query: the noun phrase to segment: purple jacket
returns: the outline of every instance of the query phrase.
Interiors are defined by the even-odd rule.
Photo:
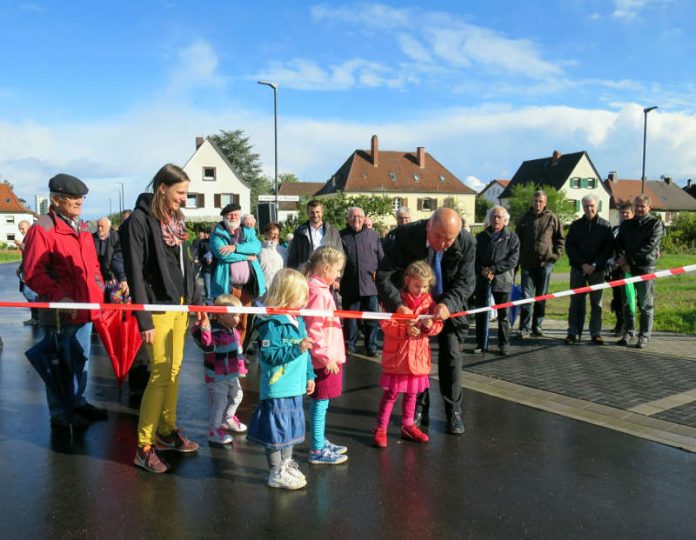
[[[374,296],[378,294],[375,282],[375,276],[379,263],[383,256],[382,246],[377,233],[373,230],[363,227],[359,233],[348,226],[340,232],[344,252],[346,256],[346,264],[340,284],[340,291],[343,298],[351,300],[361,296]]]

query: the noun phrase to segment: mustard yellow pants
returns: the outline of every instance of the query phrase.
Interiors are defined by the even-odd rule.
[[[138,446],[156,445],[156,433],[168,435],[177,428],[176,416],[179,376],[183,355],[189,315],[185,312],[166,312],[152,315],[155,332],[154,342],[148,345],[150,376],[141,403],[138,430]]]

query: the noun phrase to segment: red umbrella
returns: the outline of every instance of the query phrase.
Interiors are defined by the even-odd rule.
[[[132,365],[136,355],[142,344],[142,340],[137,321],[132,311],[110,310],[105,310],[94,323],[102,341],[104,347],[108,354],[112,364],[119,388],[121,388]]]

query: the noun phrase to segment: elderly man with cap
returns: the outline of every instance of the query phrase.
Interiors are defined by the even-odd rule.
[[[41,300],[53,302],[87,302],[98,303],[102,301],[104,285],[92,236],[80,218],[85,195],[89,192],[87,186],[78,178],[65,174],[58,174],[49,180],[50,204],[49,213],[40,217],[37,223],[29,229],[26,239],[26,249],[24,253],[24,277],[26,282],[39,296]],[[90,421],[107,419],[106,410],[98,408],[86,402],[84,395],[87,382],[87,360],[90,355],[90,339],[92,323],[98,316],[98,312],[83,310],[62,310],[57,312],[42,310],[40,314],[40,323],[48,333],[55,332],[58,321],[62,332],[73,333],[84,351],[84,361],[73,357],[74,386],[76,390],[73,408],[67,409],[47,386],[47,396],[52,426],[58,428],[85,428]]]
[[[233,294],[241,300],[243,306],[251,306],[254,300],[265,294],[265,282],[263,273],[257,258],[262,246],[256,235],[254,229],[241,226],[241,207],[237,204],[228,204],[221,211],[222,220],[215,228],[210,236],[209,247],[214,259],[214,267],[211,286],[211,296],[215,298],[222,294]],[[245,337],[251,326],[248,315],[241,315],[238,329],[241,343],[245,343]]]

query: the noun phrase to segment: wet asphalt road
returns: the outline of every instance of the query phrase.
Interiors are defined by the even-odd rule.
[[[202,445],[195,456],[174,456],[172,472],[154,476],[132,466],[138,410],[129,407],[127,388],[119,397],[110,367],[95,337],[88,394],[91,400],[109,408],[111,417],[74,438],[52,436],[41,382],[22,354],[37,339],[38,331],[21,325],[29,311],[0,309],[0,332],[5,344],[0,356],[0,533],[3,538],[210,538],[239,536],[245,538],[591,538],[693,538],[696,534],[696,455],[468,391],[465,395],[467,433],[461,437],[446,436],[439,393],[435,391],[429,445],[418,445],[398,440],[398,405],[391,421],[389,447],[380,451],[369,446],[380,394],[378,387],[379,365],[354,358],[346,368],[345,394],[328,409],[328,436],[349,448],[349,461],[340,467],[308,466],[306,446],[297,447],[296,456],[310,483],[300,492],[275,491],[265,486],[266,468],[262,449],[238,437],[230,448],[212,448],[205,441],[207,406],[200,354],[189,341],[181,380],[179,410],[180,427]],[[14,274],[15,265],[0,265],[0,299],[19,300]],[[240,416],[247,421],[257,398],[253,363]]]

